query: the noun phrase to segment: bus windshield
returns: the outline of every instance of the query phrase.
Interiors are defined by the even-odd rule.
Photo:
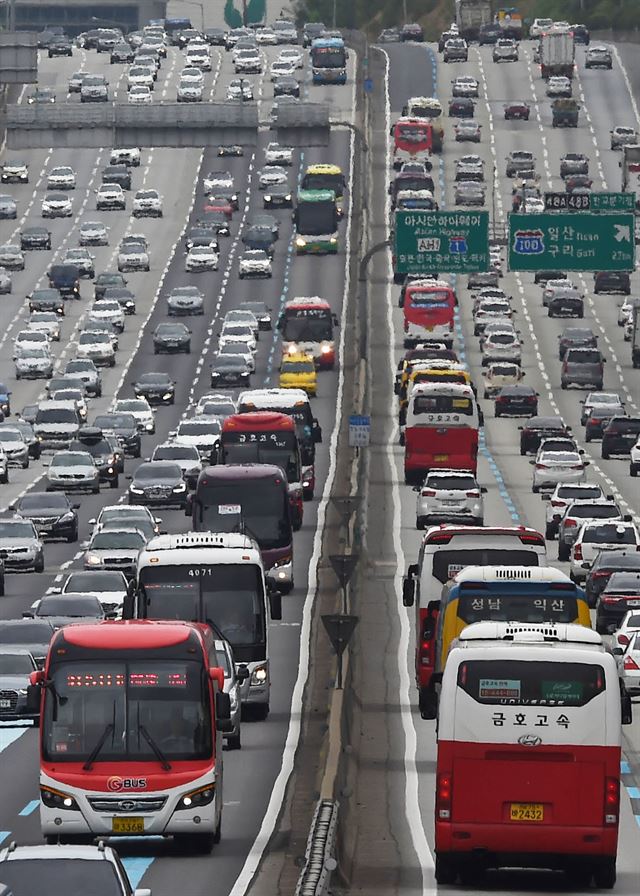
[[[42,746],[44,759],[51,762],[126,761],[152,761],[161,755],[166,761],[204,759],[212,755],[210,704],[207,681],[202,663],[193,660],[133,659],[108,658],[97,661],[69,661],[51,664],[50,673],[52,685],[46,695]]]
[[[292,534],[287,491],[272,480],[264,478],[234,482],[230,481],[210,483],[198,490],[199,512],[196,517],[196,529],[200,531],[223,532],[239,531],[244,528],[257,540],[261,549],[266,550],[286,547],[292,543]]]
[[[318,308],[308,307],[306,308],[285,308],[282,329],[282,336],[285,341],[329,341],[333,339],[333,324],[331,311],[327,308]]]
[[[284,471],[289,482],[298,482],[301,476],[297,438],[294,432],[279,431],[254,433],[248,432],[233,432],[229,431],[223,433],[222,444],[224,463],[229,464],[264,463],[270,463],[278,466]]]
[[[264,599],[260,571],[256,565],[222,564],[178,564],[158,566],[145,566],[140,571],[138,584],[146,605],[145,618],[181,620],[212,623],[234,647],[259,644],[265,640]]]
[[[458,686],[474,700],[483,705],[583,706],[605,690],[606,684],[604,669],[600,665],[569,662],[558,662],[507,660],[471,660],[460,664],[458,671]]]
[[[312,66],[319,68],[344,68],[346,65],[346,53],[344,47],[327,48],[321,47],[311,47]]]
[[[337,198],[343,196],[344,180],[342,173],[317,173],[307,172],[304,176],[301,186],[303,190],[332,190],[335,194]]]
[[[314,235],[320,235],[333,233],[337,230],[338,220],[335,201],[331,199],[312,200],[299,201],[296,211],[296,227],[299,234]]]

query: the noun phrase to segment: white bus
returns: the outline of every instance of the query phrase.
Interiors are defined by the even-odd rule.
[[[631,722],[631,700],[621,692],[616,664],[597,633],[578,624],[478,622],[465,629],[453,646],[444,669],[439,710],[435,815],[436,878],[439,884],[453,884],[459,875],[465,884],[485,868],[532,867],[565,870],[573,887],[588,890],[592,877],[597,888],[611,888],[615,884],[620,795],[621,723]]]
[[[136,591],[125,607],[125,618],[172,619],[210,623],[232,645],[237,668],[246,667],[249,673],[242,685],[241,696],[243,706],[250,707],[255,717],[266,718],[269,710],[270,686],[268,639],[268,619],[281,619],[281,596],[266,583],[259,547],[250,537],[235,533],[193,532],[179,535],[160,535],[151,539],[138,556]]]

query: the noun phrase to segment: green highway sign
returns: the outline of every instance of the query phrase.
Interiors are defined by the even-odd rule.
[[[618,212],[625,211],[634,212],[636,200],[635,193],[590,192],[590,193],[545,192],[544,196],[545,206],[545,212]]]
[[[488,234],[489,216],[487,211],[427,211],[403,209],[395,212],[394,268],[399,273],[471,273],[489,270],[489,243]]]
[[[508,266],[511,271],[563,270],[568,271],[632,271],[635,266],[635,219],[633,214],[624,213],[591,214],[583,213],[571,213],[509,214]]]
[[[635,212],[636,194],[632,192],[594,192],[590,194],[591,203],[590,207],[591,211],[602,212],[622,212],[622,211]]]

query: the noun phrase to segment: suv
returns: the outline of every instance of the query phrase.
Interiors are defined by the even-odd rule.
[[[631,289],[629,273],[617,271],[603,271],[594,274],[594,292],[597,294],[619,294],[630,295]]]
[[[567,389],[569,385],[576,385],[583,388],[590,387],[599,390],[603,389],[604,366],[606,360],[598,348],[568,348],[562,363],[561,376],[561,389]]]
[[[535,157],[532,152],[523,150],[516,150],[509,153],[506,159],[506,177],[510,178],[522,173],[524,171],[530,171],[535,168]]]
[[[569,561],[572,546],[575,541],[581,526],[586,521],[611,520],[620,520],[625,519],[618,505],[611,501],[589,501],[579,500],[568,506],[558,526],[558,561]]]
[[[603,430],[601,448],[601,457],[608,460],[611,455],[629,454],[637,439],[640,434],[640,417],[614,416]]]
[[[470,471],[457,469],[439,469],[430,471],[427,475],[422,486],[416,486],[414,490],[418,493],[416,509],[416,528],[421,529],[433,523],[442,522],[467,522],[476,526],[482,526],[484,518],[484,507],[482,495],[486,493],[487,489],[479,486],[474,473]]]
[[[47,274],[50,287],[57,289],[63,297],[72,298],[80,298],[80,272],[78,266],[74,264],[53,264]]]
[[[34,425],[34,432],[39,439],[42,448],[67,448],[72,440],[76,438],[81,422],[78,412],[68,407],[68,403],[50,400],[40,402]]]
[[[611,70],[612,68],[612,55],[610,50],[604,46],[594,46],[589,48],[586,53],[585,64],[585,69],[596,68],[605,68]]]
[[[577,501],[588,501],[592,503],[598,503],[612,500],[612,496],[605,495],[600,485],[592,483],[575,483],[567,484],[559,483],[548,497],[542,496],[546,503],[546,509],[545,538],[549,540],[554,539],[558,532],[559,526],[568,506]]]
[[[466,41],[460,37],[456,37],[446,41],[443,52],[443,62],[460,61],[468,62],[468,46]]]

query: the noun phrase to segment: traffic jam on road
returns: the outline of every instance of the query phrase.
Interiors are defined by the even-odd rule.
[[[640,414],[635,352],[638,324],[634,251],[638,139],[637,111],[620,61],[609,46],[594,46],[585,27],[536,18],[526,39],[520,14],[512,8],[494,14],[485,0],[459,0],[456,19],[436,48],[395,47],[403,33],[384,32],[379,45],[387,70],[388,189],[393,252],[390,288],[393,386],[397,399],[389,473],[397,482],[404,567],[401,600],[412,621],[411,670],[417,764],[435,770],[420,777],[415,809],[422,820],[437,885],[456,884],[469,892],[497,869],[542,869],[565,872],[571,892],[615,886],[617,857],[624,891],[637,889],[637,825],[621,780],[621,757],[637,750],[632,722],[631,699],[639,694],[640,537],[636,477],[640,468]],[[433,96],[406,95],[403,57],[419,64],[423,52]],[[548,884],[534,873],[505,884],[515,892]]]
[[[102,894],[143,894],[171,892],[189,876],[193,893],[208,892],[211,876],[208,855],[224,834],[235,847],[216,849],[216,877],[223,892],[230,892],[262,827],[276,822],[270,792],[287,776],[282,757],[308,669],[301,636],[305,607],[313,597],[321,527],[336,465],[331,453],[340,419],[340,327],[345,289],[352,145],[346,128],[322,149],[279,146],[269,128],[279,105],[335,96],[346,120],[353,112],[353,68],[341,36],[312,29],[303,35],[282,17],[272,27],[196,30],[186,19],[164,20],[130,33],[102,26],[70,39],[53,29],[40,35],[40,78],[48,87],[24,88],[20,103],[257,102],[261,123],[256,146],[221,145],[212,149],[6,150],[0,169],[0,289],[6,295],[0,361],[0,593],[0,745],[4,793],[0,839],[22,844],[0,851],[0,880],[14,896],[34,892],[48,876],[54,893],[75,892],[81,880]],[[248,759],[224,757],[248,745]]]

